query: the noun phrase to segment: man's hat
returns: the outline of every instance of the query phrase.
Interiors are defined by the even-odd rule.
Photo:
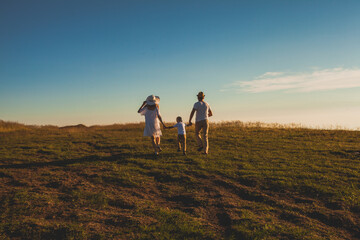
[[[196,95],[199,97],[205,97],[204,93],[202,92],[200,92]]]

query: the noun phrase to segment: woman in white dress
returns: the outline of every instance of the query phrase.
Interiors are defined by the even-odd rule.
[[[160,115],[159,106],[160,99],[158,96],[150,95],[146,99],[141,106],[138,111],[141,115],[145,116],[145,127],[143,136],[150,136],[151,138],[151,142],[153,146],[155,151],[155,155],[159,155],[159,152],[161,152],[160,142],[160,138],[162,134],[160,127],[160,121],[165,128],[165,126]]]

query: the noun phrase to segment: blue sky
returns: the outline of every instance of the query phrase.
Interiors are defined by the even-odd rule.
[[[339,125],[350,128],[360,127],[360,17],[360,1],[265,0],[261,1],[133,1],[64,1],[8,0],[0,2],[0,119],[33,124],[47,124],[64,125],[82,123],[89,125],[134,122],[144,120],[135,112],[147,95],[153,94],[161,96],[161,111],[165,121],[174,121],[177,114],[188,120],[198,90],[204,91],[214,113],[213,121],[233,120],[290,123],[292,122],[321,127]]]

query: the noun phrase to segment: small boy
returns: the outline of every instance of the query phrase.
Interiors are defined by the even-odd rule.
[[[185,127],[187,126],[191,126],[188,123],[188,125],[182,122],[182,119],[179,115],[176,119],[177,123],[173,126],[169,127],[165,127],[168,129],[173,128],[177,128],[178,130],[178,136],[177,138],[178,150],[176,151],[180,152],[182,146],[183,154],[184,155],[186,155],[186,132]]]

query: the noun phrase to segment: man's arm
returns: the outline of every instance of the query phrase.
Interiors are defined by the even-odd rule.
[[[190,115],[189,119],[189,123],[190,127],[192,125],[192,121],[191,123],[193,117],[196,110],[193,108]]]
[[[209,107],[208,114],[209,117],[213,116],[213,114],[210,108]]]

